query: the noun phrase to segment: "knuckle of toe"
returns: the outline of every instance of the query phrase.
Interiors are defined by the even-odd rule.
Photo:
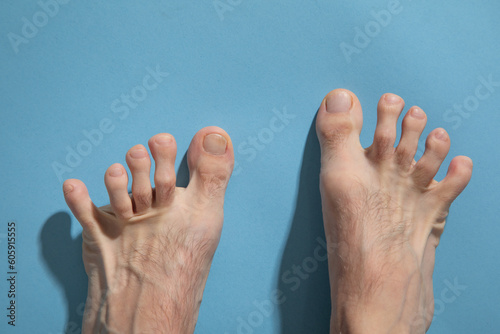
[[[141,207],[145,206],[149,206],[152,200],[152,196],[151,192],[140,192],[133,194],[133,198],[136,205],[137,206],[141,206]]]
[[[377,130],[375,137],[375,141],[381,144],[386,146],[388,145],[392,145],[392,144],[395,140],[396,135],[394,131],[390,130],[379,130],[378,132]]]
[[[338,124],[333,128],[322,128],[320,134],[323,139],[324,143],[330,146],[336,147],[345,143],[347,139],[349,134],[353,131],[353,125],[349,122],[345,122]]]
[[[352,123],[349,118],[345,118],[347,119],[343,119],[335,120],[337,121],[333,124],[327,124],[327,125],[320,128],[322,132],[322,133],[325,137],[341,135],[346,135],[350,133],[353,129],[354,127]]]
[[[131,205],[130,203],[126,204],[117,203],[113,205],[113,210],[116,215],[121,218],[125,218],[125,217],[129,212],[131,209]]]
[[[157,199],[167,199],[171,197],[174,192],[175,187],[159,187],[155,188],[155,195]]]
[[[407,148],[405,147],[398,147],[396,156],[398,164],[410,164],[414,156],[415,156],[416,150]]]
[[[224,191],[226,187],[228,181],[228,177],[226,173],[221,171],[217,172],[207,172],[199,171],[199,176],[202,184],[209,194],[215,194],[221,191]]]
[[[165,199],[171,196],[175,189],[175,179],[171,178],[166,179],[156,180],[155,181],[155,186],[156,197]]]
[[[164,177],[159,177],[155,178],[155,186],[158,188],[171,188],[175,186],[175,178],[166,176]]]
[[[394,147],[393,147],[395,139],[395,137],[391,134],[387,132],[383,132],[379,134],[378,133],[374,141],[374,145],[377,152],[379,156],[384,156],[391,152],[392,151],[394,151]]]
[[[352,190],[359,188],[362,182],[354,177],[345,177],[350,174],[346,173],[334,173],[328,172],[326,173],[321,173],[322,185],[326,187],[326,191],[331,194],[340,195],[337,197],[342,197],[342,195]]]

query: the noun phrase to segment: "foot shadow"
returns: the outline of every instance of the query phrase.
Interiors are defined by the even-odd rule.
[[[329,333],[330,314],[331,304],[325,241],[322,214],[321,198],[319,188],[320,156],[320,149],[315,128],[316,116],[311,125],[307,138],[303,155],[296,206],[287,242],[283,252],[278,281],[278,288],[283,297],[279,306],[281,319],[281,334]]]
[[[41,249],[44,261],[59,284],[64,290],[67,303],[67,321],[62,331],[64,333],[80,333],[81,331],[84,307],[86,299],[88,282],[82,259],[82,238],[81,233],[77,238],[73,239],[71,235],[71,218],[69,214],[65,212],[58,212],[50,217],[45,223],[40,234],[40,239]]]
[[[176,182],[176,186],[179,187],[187,187],[189,182],[189,171],[187,161],[187,150],[184,154],[180,164],[177,171]]]

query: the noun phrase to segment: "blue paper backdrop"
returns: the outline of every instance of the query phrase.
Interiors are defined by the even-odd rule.
[[[326,261],[310,259],[323,240],[318,187],[319,151],[313,125],[314,115],[325,93],[340,86],[356,92],[364,108],[363,145],[370,145],[375,124],[377,100],[385,91],[402,95],[408,106],[419,105],[427,112],[429,121],[424,135],[440,125],[448,130],[453,144],[446,165],[456,155],[469,155],[476,163],[471,184],[453,205],[442,242],[438,249],[435,276],[436,314],[430,333],[497,333],[500,323],[498,315],[500,263],[498,203],[500,72],[500,1],[375,0],[371,1],[258,1],[240,0],[166,1],[131,1],[5,0],[0,3],[1,144],[0,259],[0,333],[79,333],[87,283],[80,257],[81,229],[65,204],[61,191],[62,179],[79,178],[86,183],[97,206],[108,202],[102,175],[110,164],[124,161],[126,150],[160,132],[170,132],[177,138],[180,183],[186,183],[186,170],[181,161],[193,135],[204,126],[217,125],[227,130],[235,144],[237,165],[226,196],[224,229],[205,292],[196,333],[328,333],[329,306]],[[7,325],[8,302],[7,222],[17,223],[16,327]],[[270,122],[276,113],[290,115],[281,131],[269,132]],[[302,279],[293,272],[293,266],[307,264],[312,272]],[[260,137],[262,147],[249,151],[251,137]],[[278,289],[280,303],[269,308]],[[447,169],[444,165],[437,178],[442,178]],[[152,71],[154,80],[142,81]]]

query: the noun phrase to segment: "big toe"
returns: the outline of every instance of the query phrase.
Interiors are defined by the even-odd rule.
[[[321,148],[322,156],[322,167],[325,167],[325,162],[336,161],[344,161],[353,149],[363,150],[359,141],[359,136],[362,126],[362,111],[360,103],[354,93],[344,89],[337,89],[330,92],[324,99],[318,111],[316,122],[316,128]]]
[[[215,208],[220,208],[223,204],[225,191],[234,166],[234,159],[233,146],[229,135],[222,129],[217,127],[211,126],[202,129],[195,135],[190,145],[188,152],[188,165],[190,173],[190,180],[187,189],[189,195],[193,198],[197,200],[199,204],[208,205]]]

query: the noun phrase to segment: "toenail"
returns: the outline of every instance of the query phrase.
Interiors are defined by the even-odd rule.
[[[385,97],[384,97],[387,102],[391,104],[395,104],[400,102],[401,98],[398,96],[397,95],[388,93],[389,94],[385,94]]]
[[[123,173],[123,169],[119,167],[115,167],[109,170],[109,175],[115,177],[121,176]]]
[[[211,154],[218,155],[223,155],[226,151],[227,144],[227,140],[222,135],[218,134],[210,134],[206,136],[205,136],[203,144],[205,151]]]
[[[327,96],[325,103],[327,112],[332,113],[348,112],[352,106],[352,98],[347,92],[343,91],[339,91],[334,93]]]
[[[413,108],[411,112],[411,116],[418,119],[424,119],[425,117],[425,115],[423,111],[419,108]]]
[[[442,130],[438,130],[437,132],[436,130],[435,137],[438,139],[444,141],[447,139],[446,131]]]
[[[146,157],[148,154],[145,150],[141,149],[135,149],[130,152],[130,156],[135,159],[138,159]]]
[[[163,136],[158,136],[155,138],[155,142],[158,144],[163,145],[167,145],[173,142],[172,137],[167,135],[161,135]]]
[[[74,188],[73,185],[65,183],[64,185],[63,183],[63,192],[65,195],[73,191]]]

